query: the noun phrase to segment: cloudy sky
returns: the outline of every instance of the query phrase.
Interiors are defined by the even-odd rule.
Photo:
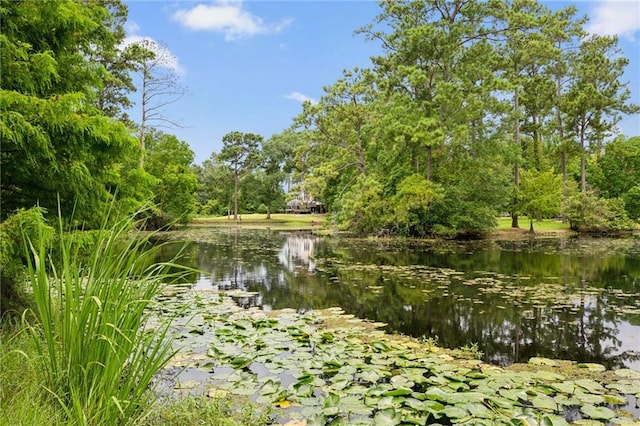
[[[322,96],[322,88],[333,83],[342,74],[342,70],[370,66],[370,56],[380,53],[378,45],[354,34],[354,30],[373,22],[379,11],[378,2],[359,0],[330,1],[326,0],[264,1],[215,0],[211,1],[159,1],[125,0],[129,8],[128,41],[151,39],[163,44],[169,65],[180,77],[181,83],[187,90],[185,96],[167,108],[164,114],[181,123],[183,127],[165,130],[188,142],[196,154],[196,162],[200,163],[222,147],[222,135],[234,130],[258,133],[266,138],[290,126],[292,118],[299,114],[303,100],[315,101]],[[625,76],[630,85],[634,102],[640,103],[640,0],[574,1],[581,13],[590,17],[588,31],[600,34],[618,34],[623,52],[631,61]],[[620,125],[621,131],[627,135],[640,135],[640,117],[627,117]],[[569,3],[547,0],[546,5],[555,9]],[[139,113],[135,110],[130,113],[137,120]]]

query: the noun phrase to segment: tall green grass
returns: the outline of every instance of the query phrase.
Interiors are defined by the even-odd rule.
[[[25,321],[35,344],[39,366],[44,373],[43,385],[50,397],[59,404],[67,423],[81,425],[108,425],[135,424],[147,414],[155,399],[155,377],[175,352],[172,341],[168,334],[170,321],[165,321],[158,327],[152,328],[148,326],[153,313],[154,297],[161,292],[163,285],[173,277],[167,270],[175,264],[155,264],[150,261],[156,248],[150,248],[148,237],[131,236],[132,222],[127,220],[99,231],[97,246],[89,256],[80,256],[71,238],[59,238],[59,247],[54,248],[58,259],[53,260],[43,244],[30,242],[39,240],[25,234],[25,247],[31,254],[28,258],[28,279],[32,287],[35,306],[32,316],[26,314]]]

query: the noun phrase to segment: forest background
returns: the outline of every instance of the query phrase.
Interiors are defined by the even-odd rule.
[[[629,61],[621,54],[618,37],[587,33],[588,22],[572,5],[555,11],[536,1],[448,2],[380,2],[376,21],[354,30],[363,41],[381,46],[368,67],[345,70],[342,77],[324,87],[320,100],[307,99],[290,127],[266,139],[258,134],[235,129],[222,137],[222,148],[197,166],[191,146],[166,130],[180,126],[181,117],[167,116],[168,107],[184,95],[179,66],[167,47],[156,40],[127,37],[127,5],[117,0],[84,2],[2,2],[2,177],[2,219],[18,210],[39,205],[47,215],[61,214],[74,228],[96,228],[110,209],[128,216],[152,200],[151,223],[158,227],[176,221],[187,223],[195,214],[212,215],[281,211],[292,198],[324,202],[335,226],[362,234],[424,236],[480,235],[494,228],[497,216],[510,214],[514,228],[522,215],[532,220],[548,217],[564,217],[575,230],[605,232],[632,229],[640,214],[640,138],[617,134],[619,120],[640,110],[630,100],[629,84],[621,78]]]

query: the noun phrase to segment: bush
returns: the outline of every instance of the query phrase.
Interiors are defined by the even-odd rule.
[[[637,186],[632,187],[628,192],[623,195],[623,199],[625,204],[625,208],[630,218],[636,220],[640,220],[640,185],[635,185]]]
[[[25,243],[23,236],[27,236],[36,244],[49,247],[53,239],[54,232],[53,228],[47,225],[44,216],[46,212],[43,208],[36,207],[26,210],[21,208],[0,224],[0,317],[7,315],[15,316],[21,314],[23,310],[29,307],[32,301],[25,288],[25,268],[27,260],[24,248]]]
[[[629,231],[633,229],[633,223],[629,218],[625,210],[624,200],[617,198],[607,199],[603,198],[599,198],[591,192],[587,192],[570,196],[564,206],[564,215],[569,222],[571,229],[579,232],[592,233],[615,233],[623,231]]]

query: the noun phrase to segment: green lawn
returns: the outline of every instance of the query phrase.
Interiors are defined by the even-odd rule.
[[[534,231],[563,231],[570,230],[568,222],[564,223],[558,220],[547,219],[539,221],[534,220]],[[506,230],[511,228],[511,217],[500,217],[498,220],[497,230]],[[530,225],[529,219],[526,217],[519,217],[519,223],[520,229],[528,230]]]
[[[323,228],[326,218],[326,214],[287,214],[279,213],[271,215],[271,219],[266,219],[266,214],[263,213],[259,214],[242,214],[238,221],[233,220],[233,216],[209,217],[196,217],[191,223],[191,225],[198,226],[206,225],[207,226],[236,226],[256,229],[267,228],[287,230],[291,229],[302,230],[300,229],[317,230]]]

